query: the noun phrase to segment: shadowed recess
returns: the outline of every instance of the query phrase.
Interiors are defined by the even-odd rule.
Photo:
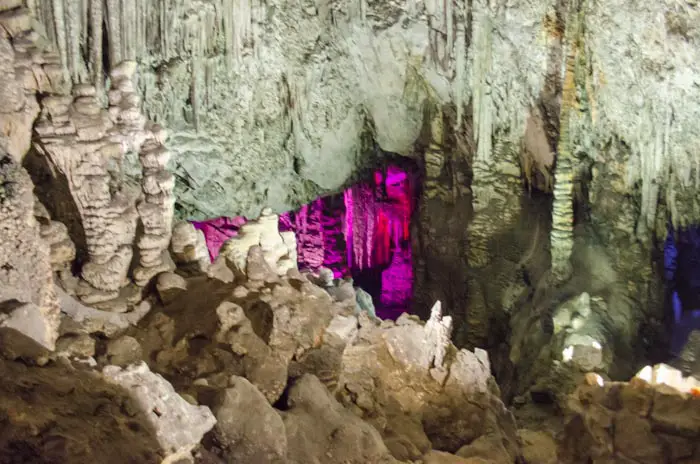
[[[671,350],[673,354],[678,354],[682,349],[691,331],[700,329],[700,227],[692,226],[687,228],[678,230],[669,229],[664,249],[665,273],[674,316]]]

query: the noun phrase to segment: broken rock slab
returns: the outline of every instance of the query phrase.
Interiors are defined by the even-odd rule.
[[[225,452],[228,462],[233,463],[256,462],[273,464],[286,462],[287,444],[284,424],[281,417],[268,402],[266,398],[256,387],[243,377],[233,376],[229,381],[230,387],[220,393],[213,407],[217,422],[215,430],[220,442],[226,447]]]
[[[158,441],[163,451],[168,455],[174,454],[181,455],[191,451],[201,440],[205,433],[212,429],[216,423],[216,419],[207,406],[194,406],[177,394],[171,384],[158,374],[152,373],[146,364],[142,362],[123,369],[117,366],[106,366],[102,372],[105,379],[130,391],[132,395],[129,406],[134,414],[143,414],[154,430]]]
[[[54,289],[48,244],[41,240],[39,226],[34,215],[33,185],[29,176],[23,168],[0,149],[0,283],[0,327],[5,335],[3,344],[7,355],[14,357],[19,356],[36,357],[42,349],[53,350],[58,336],[58,327],[60,322],[58,306]],[[16,338],[18,333],[28,339],[26,344],[9,343],[8,337]]]
[[[108,337],[112,337],[124,331],[131,325],[135,325],[151,310],[151,304],[147,301],[143,301],[134,307],[134,310],[128,313],[118,313],[103,311],[86,306],[68,294],[58,286],[55,286],[61,311],[65,315],[61,323],[61,333],[103,333]]]
[[[163,272],[157,276],[156,288],[159,296],[163,304],[167,304],[173,301],[180,294],[187,289],[187,281],[181,276],[172,272]]]
[[[372,463],[381,464],[398,463],[389,452],[376,429],[347,410],[334,399],[319,379],[312,375],[305,374],[290,389],[288,402],[290,409],[282,413],[287,435],[288,451],[288,462],[297,464],[316,462],[339,462],[357,464]]]

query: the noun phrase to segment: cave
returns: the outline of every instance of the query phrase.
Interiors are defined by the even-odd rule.
[[[355,285],[372,296],[372,310],[382,319],[395,319],[405,312],[410,312],[413,290],[413,272],[411,230],[411,222],[416,205],[419,178],[417,166],[409,161],[398,160],[375,170],[367,181],[358,183],[337,194],[319,198],[293,211],[282,213],[279,218],[279,231],[293,231],[297,238],[297,262],[300,269],[318,274],[322,268],[332,271],[333,279],[352,278]],[[223,217],[204,221],[192,221],[194,227],[204,233],[210,258],[215,260],[223,243],[229,238],[236,236],[239,229],[247,220],[242,217],[227,218]]]
[[[465,464],[691,463],[700,461],[700,83],[700,7],[694,2],[584,1],[366,1],[292,2],[245,0],[0,0],[0,462],[263,464]]]

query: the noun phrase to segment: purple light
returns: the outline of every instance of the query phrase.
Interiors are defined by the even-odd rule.
[[[680,353],[691,331],[700,329],[700,226],[676,231],[670,229],[665,243],[665,276],[668,286],[672,289],[671,302],[674,318],[671,345],[671,352],[676,355]]]
[[[209,253],[212,261],[216,258],[223,243],[231,237],[236,236],[241,225],[245,224],[247,220],[242,217],[229,218],[225,217],[218,218],[206,221],[191,221],[196,229],[200,230],[204,233]]]
[[[372,295],[378,315],[384,318],[395,318],[409,308],[412,292],[413,277],[410,235],[410,220],[414,209],[415,173],[392,164],[384,170],[375,171],[372,181],[358,184],[335,196],[319,198],[293,212],[280,214],[279,225],[281,231],[296,231],[298,262],[301,269],[315,271],[322,267],[327,267],[333,271],[336,278],[352,275],[356,283]],[[216,257],[224,241],[237,234],[239,228],[247,220],[240,218],[219,218],[211,221],[193,222],[196,227],[204,232],[212,259]]]

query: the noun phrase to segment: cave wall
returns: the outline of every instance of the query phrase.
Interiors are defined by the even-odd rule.
[[[257,214],[264,202],[279,210],[307,201],[321,193],[339,189],[365,160],[362,134],[370,133],[385,151],[409,155],[422,125],[425,101],[454,102],[461,122],[466,103],[472,100],[480,158],[488,157],[493,146],[492,135],[498,129],[509,129],[515,141],[523,136],[530,108],[547,88],[548,75],[562,67],[556,51],[565,55],[574,44],[561,43],[569,5],[580,12],[581,40],[577,45],[586,58],[587,76],[576,98],[591,110],[584,146],[618,136],[631,146],[627,184],[642,183],[644,230],[652,223],[659,189],[655,180],[674,178],[676,195],[691,198],[672,210],[677,217],[698,213],[695,143],[700,134],[695,122],[700,111],[697,4],[668,1],[645,5],[629,0],[599,3],[541,1],[520,3],[474,1],[385,3],[354,0],[296,4],[250,0],[122,1],[75,1],[27,2],[45,26],[74,82],[101,80],[104,72],[125,58],[141,63],[140,87],[147,117],[174,130],[169,145],[175,150],[178,199],[182,213],[194,217]],[[556,119],[556,105],[543,104],[545,119]]]
[[[116,175],[101,161],[93,192],[107,191],[117,177],[117,194],[123,186],[145,182],[149,170],[161,171],[162,185],[143,185],[141,223],[153,211],[159,238],[167,239],[171,199],[175,199],[178,214],[193,218],[258,214],[265,204],[279,211],[339,189],[373,159],[367,143],[372,138],[383,150],[423,158],[426,176],[425,201],[449,204],[441,214],[426,206],[421,221],[443,232],[419,232],[439,249],[423,249],[418,259],[435,264],[415,270],[419,280],[430,274],[436,288],[425,295],[440,296],[437,282],[455,280],[446,311],[460,313],[467,304],[473,308],[464,343],[483,346],[490,329],[482,322],[504,296],[487,289],[488,285],[519,278],[522,254],[534,246],[551,253],[558,270],[576,248],[574,189],[583,161],[611,168],[610,174],[592,178],[592,223],[610,252],[613,267],[626,263],[615,278],[635,302],[643,300],[653,276],[654,233],[669,217],[675,225],[698,220],[697,118],[700,112],[698,5],[667,1],[641,6],[630,0],[508,3],[481,0],[393,4],[346,1],[296,4],[242,0],[68,1],[38,2],[31,0],[3,3],[2,23],[9,33],[43,28],[60,61],[44,65],[58,83],[61,74],[74,84],[71,119],[94,112],[113,119],[117,130],[133,116],[140,125],[147,118],[168,127],[171,134],[167,141],[153,131],[153,144],[165,143],[173,158],[171,179],[163,166],[145,166],[143,158],[163,152],[124,142],[114,157],[124,159]],[[528,186],[555,192],[549,244],[525,240],[514,247],[506,232],[521,216],[519,173],[525,174]],[[37,131],[39,143],[64,123],[65,108],[45,102]],[[611,181],[622,200],[620,227],[609,225],[616,208],[594,205]],[[163,246],[140,242],[140,266],[156,271]],[[144,285],[151,275],[133,276],[124,253],[107,291],[115,292],[127,274]],[[547,320],[558,297],[533,298],[531,321]],[[122,79],[124,60],[135,60],[139,72],[129,63],[129,83]],[[97,265],[116,257],[91,253]],[[70,85],[52,89],[61,96],[70,92]],[[642,266],[641,276],[619,276]]]

